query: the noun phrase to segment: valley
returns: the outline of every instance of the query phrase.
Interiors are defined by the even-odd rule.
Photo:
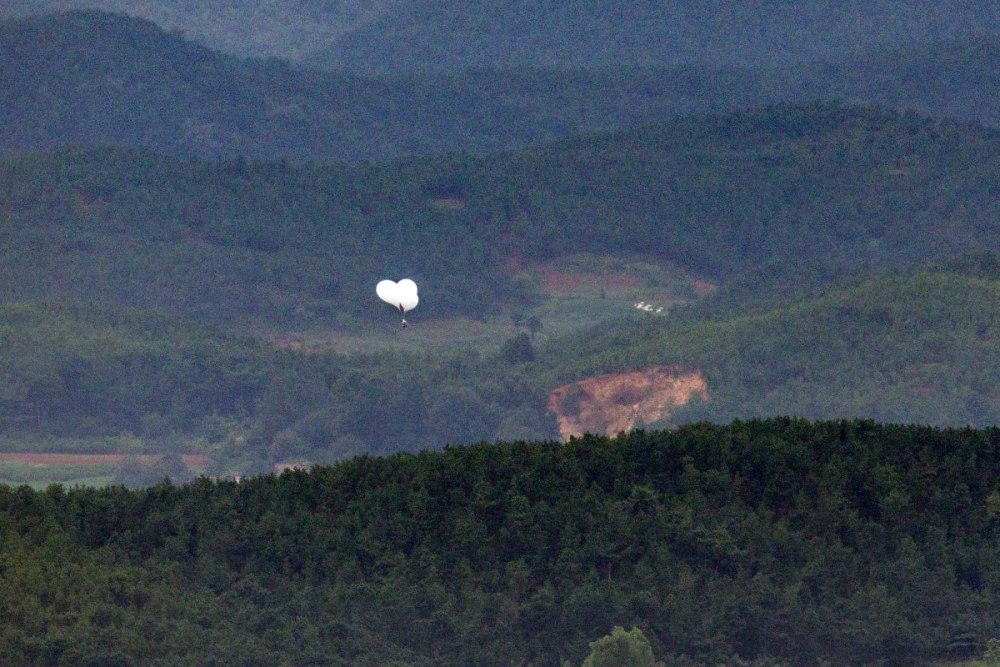
[[[4,365],[7,393],[0,405],[4,436],[33,452],[111,453],[122,439],[135,438],[135,454],[183,453],[210,456],[209,475],[270,471],[275,464],[332,462],[363,453],[389,454],[485,440],[546,439],[638,423],[635,417],[609,417],[573,426],[549,409],[552,391],[591,378],[671,366],[701,373],[709,397],[651,410],[640,418],[648,428],[785,413],[823,419],[844,416],[942,425],[984,425],[999,417],[992,393],[994,366],[971,361],[991,358],[997,231],[1000,143],[991,129],[875,109],[811,103],[692,118],[615,133],[598,133],[495,156],[451,155],[367,165],[181,160],[113,149],[81,149],[22,156],[0,162],[0,260]],[[406,330],[375,296],[373,284],[386,277],[416,279],[422,296]],[[913,303],[927,310],[922,320],[905,315]]]
[[[0,5],[0,665],[19,667],[371,666],[674,667],[1000,667],[1000,14],[986,3],[940,2],[589,3],[380,1],[261,3],[254,0],[189,0],[169,6],[137,0],[33,0]]]

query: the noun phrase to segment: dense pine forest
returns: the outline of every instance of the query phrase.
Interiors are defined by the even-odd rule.
[[[615,439],[588,437],[572,441],[481,445],[383,458],[361,457],[336,465],[245,480],[157,486],[139,491],[53,487],[43,492],[0,487],[0,655],[5,664],[62,665],[302,665],[313,664],[540,665],[581,664],[590,643],[618,626],[642,628],[657,659],[671,665],[728,664],[911,664],[975,654],[999,632],[1000,434],[995,430],[886,426],[864,421],[815,422],[775,419],[718,426],[702,423],[671,431],[633,432]]]

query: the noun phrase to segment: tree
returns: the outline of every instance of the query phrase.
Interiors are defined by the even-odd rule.
[[[992,638],[987,641],[985,650],[980,663],[989,667],[1000,667],[1000,639]]]
[[[621,626],[616,626],[610,634],[595,641],[590,644],[591,652],[584,662],[582,667],[654,667],[656,663],[653,656],[651,645],[640,629],[634,627],[630,632],[626,632]]]
[[[527,321],[527,326],[530,332],[532,341],[534,340],[536,334],[542,331],[543,327],[542,320],[536,315],[532,315]]]
[[[501,349],[501,356],[508,364],[519,364],[534,361],[535,354],[528,334],[522,332],[505,342]]]
[[[510,312],[510,318],[516,329],[520,329],[524,325],[526,316],[525,312],[522,309],[516,308]]]

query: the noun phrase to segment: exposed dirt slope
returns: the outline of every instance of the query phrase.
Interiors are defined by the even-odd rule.
[[[557,415],[561,436],[565,439],[585,433],[605,433],[610,436],[632,429],[638,422],[651,423],[668,417],[673,409],[686,405],[695,396],[709,401],[708,385],[699,371],[683,371],[674,367],[654,367],[643,371],[621,374],[611,374],[590,378],[555,389],[550,395],[549,408]]]

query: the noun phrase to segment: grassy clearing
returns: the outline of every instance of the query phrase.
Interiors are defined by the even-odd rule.
[[[67,487],[79,485],[90,486],[103,486],[112,483],[122,466],[131,460],[143,469],[152,469],[160,459],[160,455],[139,455],[132,458],[120,455],[98,455],[55,453],[22,454],[12,453],[0,453],[0,484],[11,486],[27,485],[41,490],[52,484],[60,484]],[[209,463],[208,457],[201,455],[182,455],[182,460],[192,474],[203,474]]]
[[[952,660],[940,661],[933,663],[934,667],[1000,667],[996,661],[988,659],[984,657],[962,660]]]
[[[104,464],[92,465],[60,465],[42,466],[18,462],[0,461],[0,484],[11,486],[27,485],[37,490],[42,490],[53,484],[60,484],[66,487],[79,486],[104,486],[111,483],[116,469],[115,465]]]
[[[674,305],[691,301],[711,290],[711,286],[690,276],[669,263],[657,264],[646,260],[578,254],[553,262],[526,266],[515,277],[539,295],[539,301],[534,307],[519,311],[509,310],[484,322],[463,317],[422,321],[419,309],[406,318],[412,326],[401,331],[398,320],[387,311],[386,324],[350,331],[313,330],[269,333],[268,338],[282,346],[294,349],[317,350],[332,349],[344,354],[367,354],[387,350],[447,352],[451,350],[473,348],[486,353],[495,352],[509,339],[521,331],[528,331],[531,318],[537,318],[535,337],[539,343],[586,329],[608,320],[648,317],[667,314]],[[653,312],[640,311],[635,306],[640,302],[653,306]]]
[[[111,464],[83,465],[36,465],[18,462],[0,461],[0,480],[17,484],[36,482],[43,483],[62,483],[78,479],[108,477],[113,476],[117,466]]]

